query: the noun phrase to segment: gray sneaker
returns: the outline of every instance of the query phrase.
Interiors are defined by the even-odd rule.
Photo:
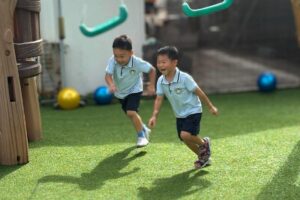
[[[203,140],[205,141],[207,150],[207,154],[208,154],[210,158],[211,154],[211,145],[210,138],[208,137],[204,137]]]
[[[209,137],[204,137],[203,140],[204,140],[204,144],[201,146],[199,146],[199,152],[198,156],[199,160],[208,160],[210,158],[211,154],[210,139]]]
[[[194,165],[195,169],[200,169],[211,165],[211,159],[206,160],[202,160],[200,159],[196,161],[195,160]]]

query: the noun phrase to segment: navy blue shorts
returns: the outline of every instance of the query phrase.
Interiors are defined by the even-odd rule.
[[[138,112],[138,110],[140,102],[142,92],[138,92],[140,93],[134,93],[130,94],[123,99],[119,99],[119,103],[120,102],[122,106],[122,110],[126,113],[128,111],[134,111]]]
[[[180,136],[181,131],[189,132],[191,135],[195,135],[195,136],[199,134],[200,130],[200,120],[201,122],[202,113],[198,113],[190,115],[185,118],[176,118],[176,123],[178,136],[180,140],[182,140]]]

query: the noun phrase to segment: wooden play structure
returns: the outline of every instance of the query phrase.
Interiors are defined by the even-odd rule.
[[[296,29],[297,33],[297,39],[299,48],[300,46],[300,0],[291,0],[292,5],[293,9],[294,16]]]
[[[35,78],[41,71],[41,66],[38,61],[38,57],[42,52],[42,41],[40,35],[39,17],[40,9],[40,0],[2,0],[0,3],[0,11],[1,15],[0,24],[0,119],[0,165],[8,165],[23,164],[29,162],[28,153],[28,141],[34,141],[42,139],[42,132],[40,112],[36,82]]]

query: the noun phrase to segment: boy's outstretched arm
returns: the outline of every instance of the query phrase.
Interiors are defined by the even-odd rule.
[[[149,72],[149,81],[150,83],[147,89],[150,95],[154,95],[155,94],[155,90],[156,74],[156,69],[153,67],[151,67],[151,70]]]
[[[116,87],[113,80],[112,75],[106,73],[105,78],[105,80],[108,86],[111,93],[117,92],[116,91]]]
[[[218,110],[212,103],[204,92],[198,87],[197,87],[194,92],[195,92],[195,94],[199,97],[201,101],[205,103],[208,107],[210,112],[214,115],[218,115]]]
[[[164,99],[164,96],[157,96],[154,103],[153,113],[151,118],[149,120],[148,125],[151,129],[152,128],[156,125],[156,121],[160,110],[160,108]]]

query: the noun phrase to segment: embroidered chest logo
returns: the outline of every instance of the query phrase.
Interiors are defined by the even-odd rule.
[[[132,70],[134,69],[130,70],[130,74],[133,75],[136,73],[136,70]]]
[[[183,90],[180,88],[176,88],[175,91],[176,94],[181,94]]]

